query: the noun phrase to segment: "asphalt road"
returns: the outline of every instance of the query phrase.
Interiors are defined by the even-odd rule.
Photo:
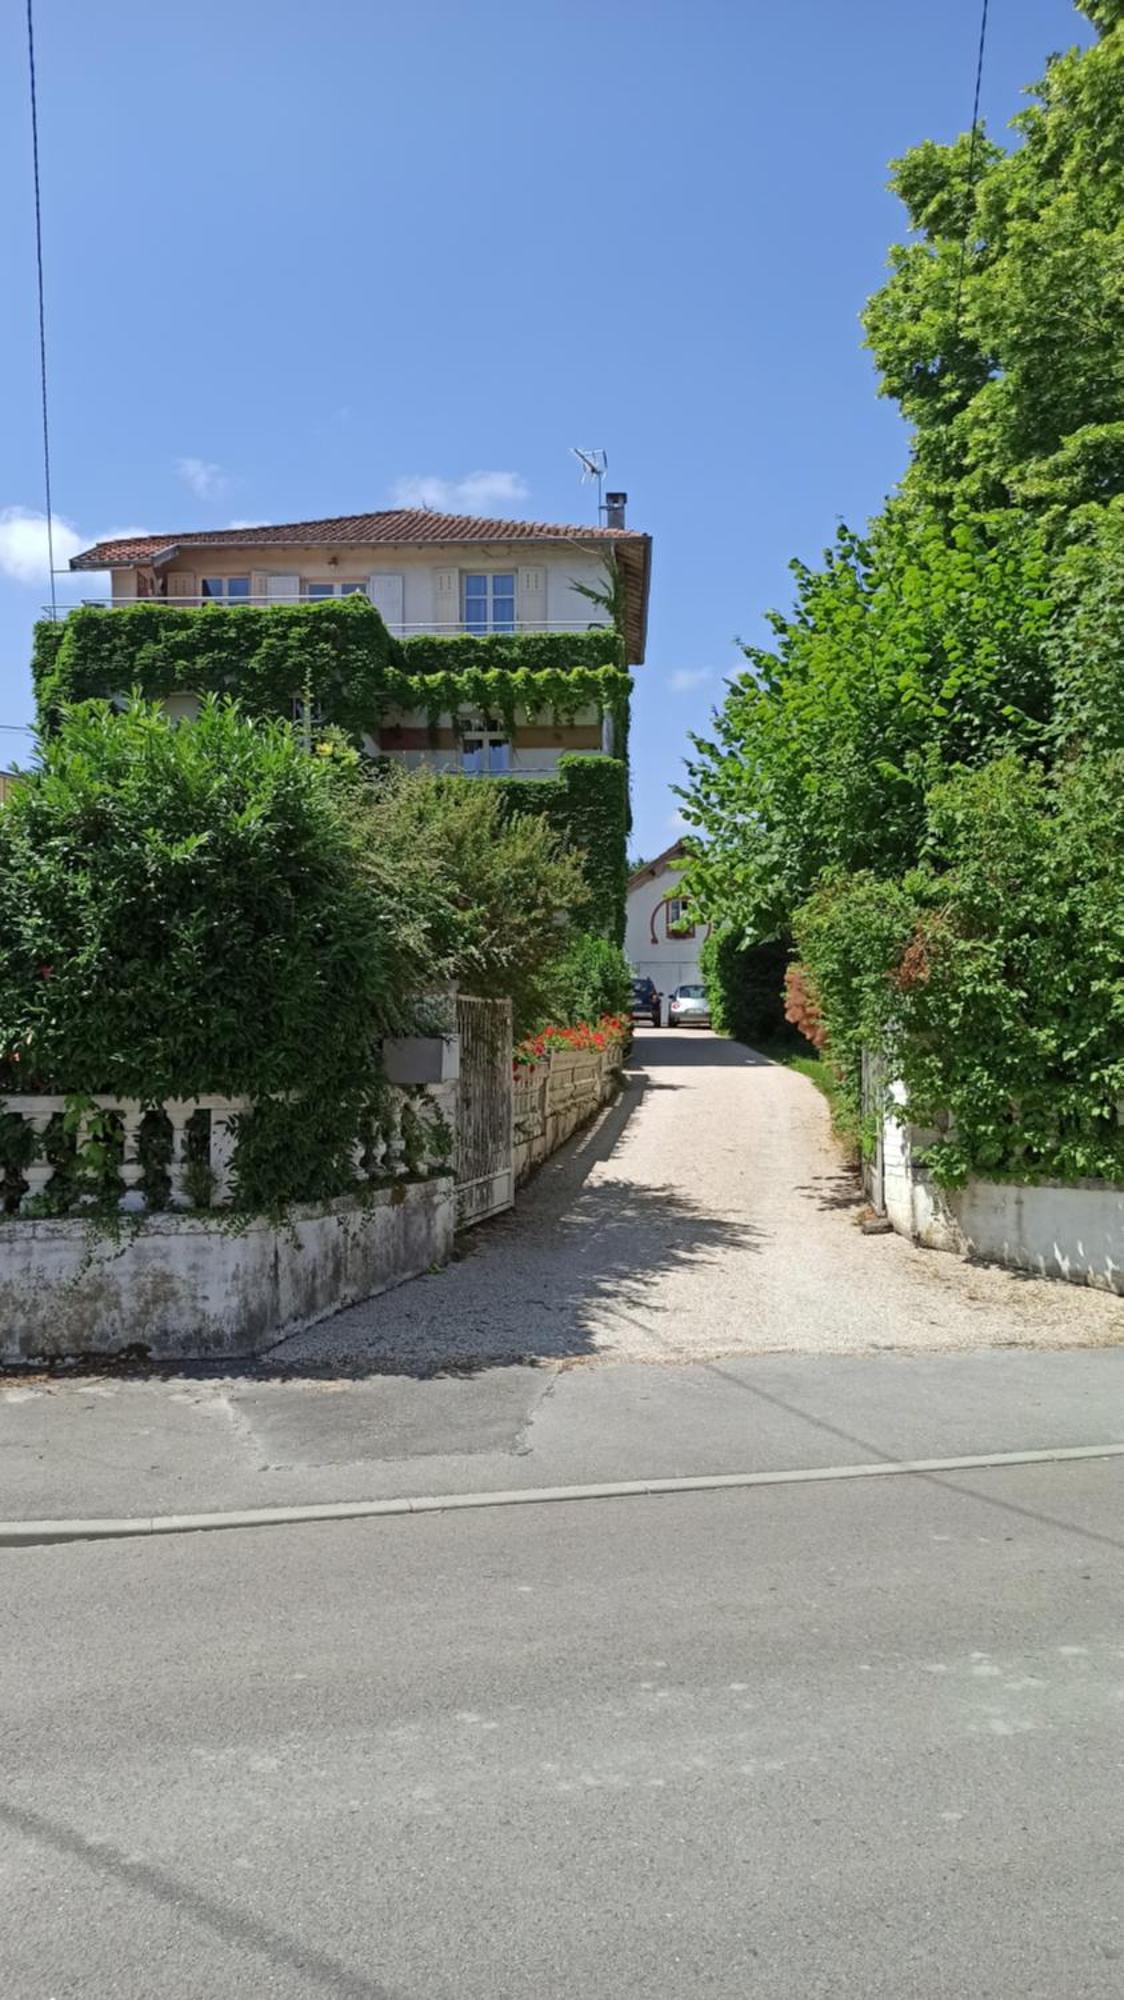
[[[216,1996],[349,1996],[349,2000],[695,2000],[841,2000],[1117,1999],[1124,1987],[1124,1719],[1123,1462],[1112,1460],[786,1488],[9,1552],[2,1562],[0,1989],[6,2000],[216,2000]]]

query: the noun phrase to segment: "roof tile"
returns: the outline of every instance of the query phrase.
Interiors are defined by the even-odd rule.
[[[87,570],[126,567],[176,547],[349,546],[568,541],[638,542],[646,539],[637,531],[589,525],[557,524],[442,514],[423,509],[390,509],[372,513],[281,524],[127,537],[100,542],[71,559],[72,570]]]

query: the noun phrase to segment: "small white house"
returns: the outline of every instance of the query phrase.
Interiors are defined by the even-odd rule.
[[[700,950],[710,926],[691,924],[687,917],[687,905],[678,888],[686,851],[680,841],[633,873],[628,882],[625,951],[636,975],[651,977],[660,993],[666,995],[679,985],[700,981]]]

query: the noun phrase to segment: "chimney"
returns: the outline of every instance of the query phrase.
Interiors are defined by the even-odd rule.
[[[605,499],[605,523],[609,528],[624,529],[626,525],[626,509],[628,497],[626,492],[607,492]]]

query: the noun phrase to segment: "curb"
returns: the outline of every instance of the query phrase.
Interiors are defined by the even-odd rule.
[[[0,1522],[0,1549],[309,1524],[502,1507],[645,1497],[917,1475],[1124,1457],[1124,1442],[1010,1452],[776,1471],[720,1474],[361,1501],[286,1506],[162,1516]]]

